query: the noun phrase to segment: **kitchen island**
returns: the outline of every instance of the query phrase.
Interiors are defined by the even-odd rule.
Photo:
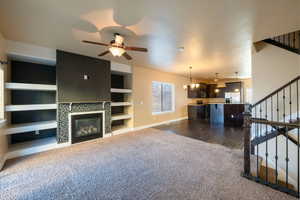
[[[224,126],[237,126],[241,127],[243,124],[243,113],[246,109],[248,105],[249,104],[233,104],[217,103],[213,103],[211,104],[189,104],[188,107],[188,118],[191,120],[199,120],[199,122],[204,121],[208,121],[213,124],[224,124]]]

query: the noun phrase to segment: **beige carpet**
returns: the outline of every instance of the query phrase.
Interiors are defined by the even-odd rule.
[[[0,174],[0,199],[10,200],[15,199],[46,200],[51,199],[55,200],[64,199],[122,199],[126,200],[161,199],[165,200],[184,199],[222,200],[243,199],[259,200],[264,199],[281,200],[295,198],[243,178],[240,175],[243,165],[242,154],[241,150],[232,150],[219,145],[205,143],[197,140],[153,129],[146,130],[81,144],[66,148],[34,155],[10,161],[6,165],[5,169]]]

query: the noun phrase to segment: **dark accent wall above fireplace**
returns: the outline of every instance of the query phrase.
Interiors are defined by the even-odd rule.
[[[57,85],[58,89],[57,94],[58,102],[79,102],[102,101],[110,101],[111,76],[110,67],[110,62],[108,61],[67,52],[57,50]]]

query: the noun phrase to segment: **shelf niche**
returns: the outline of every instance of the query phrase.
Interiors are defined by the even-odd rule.
[[[10,82],[6,84],[6,88],[10,90],[11,98],[11,105],[6,105],[6,111],[11,113],[11,126],[10,143],[12,147],[26,142],[33,142],[37,140],[48,138],[56,138],[56,126],[46,126],[47,121],[56,121],[56,66],[19,61],[11,60],[11,73]],[[40,124],[45,124],[46,129],[42,128],[42,126],[32,126],[29,124]],[[25,132],[21,132],[23,127]]]

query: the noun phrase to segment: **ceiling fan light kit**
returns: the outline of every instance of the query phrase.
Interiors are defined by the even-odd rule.
[[[109,50],[113,56],[121,57],[125,52],[126,51],[122,48],[112,46],[112,47],[109,48]]]
[[[133,58],[125,51],[134,51],[145,52],[149,51],[145,48],[139,47],[135,47],[125,46],[124,41],[124,39],[120,34],[116,33],[114,35],[114,39],[108,44],[97,42],[90,41],[84,40],[81,42],[92,44],[104,46],[108,47],[108,50],[98,55],[99,56],[103,56],[109,53],[110,52],[113,56],[118,57],[124,56],[127,60],[131,60]]]

